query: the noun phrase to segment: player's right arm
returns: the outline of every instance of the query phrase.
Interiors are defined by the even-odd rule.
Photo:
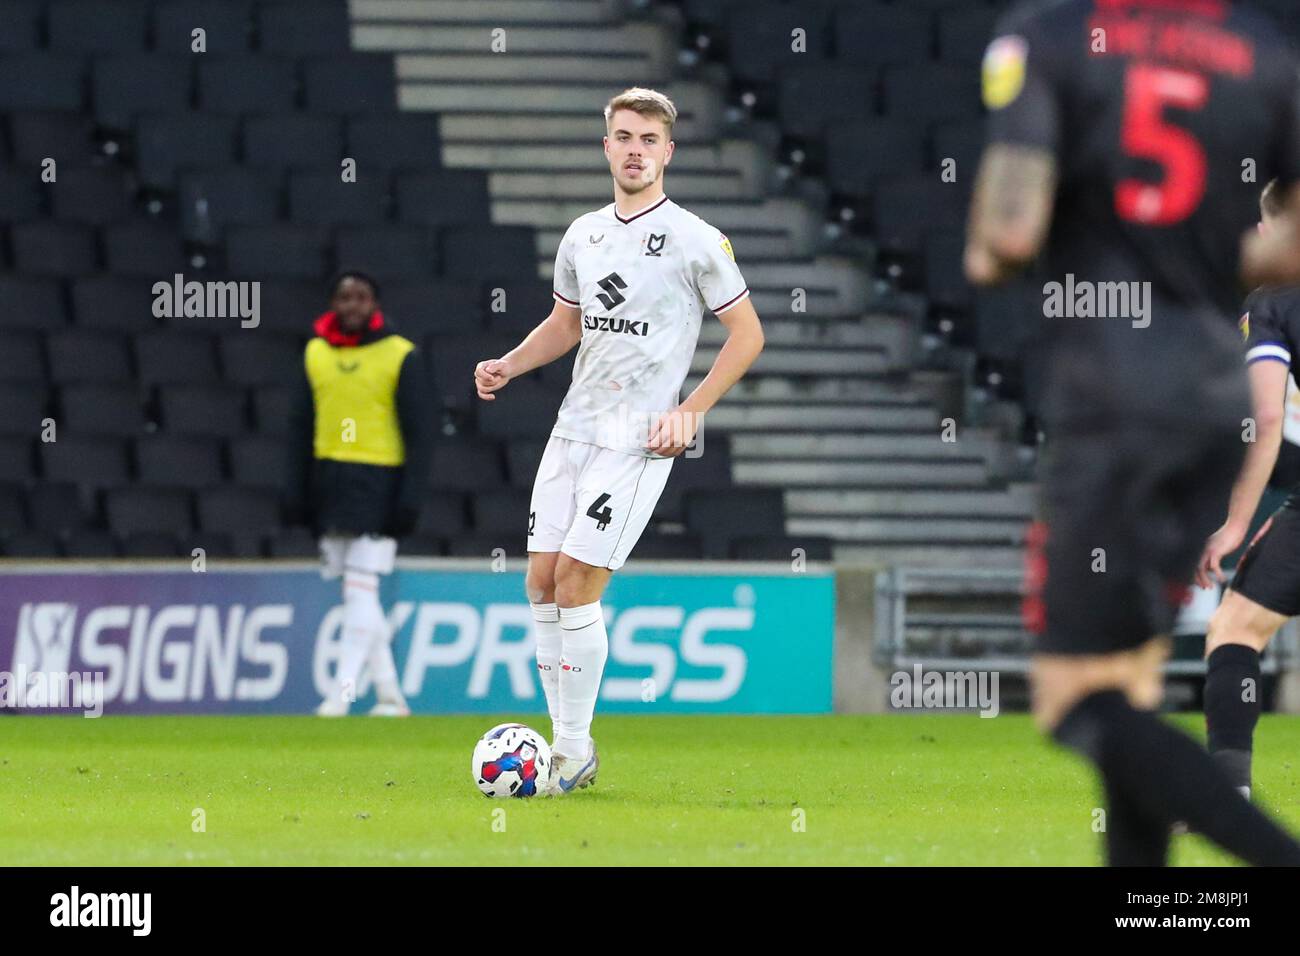
[[[1241,546],[1275,467],[1282,443],[1287,383],[1290,370],[1290,350],[1285,338],[1277,332],[1268,307],[1248,310],[1246,315],[1249,371],[1252,396],[1253,440],[1248,442],[1245,458],[1231,494],[1228,515],[1224,523],[1207,541],[1196,574],[1197,585],[1208,588],[1214,580],[1222,582],[1226,579],[1221,569],[1222,560]]]
[[[474,373],[477,394],[482,400],[491,401],[495,399],[494,393],[514,378],[557,359],[569,352],[581,339],[580,309],[557,300],[550,315],[529,333],[519,345],[502,357],[479,362]]]
[[[1014,14],[1003,23],[985,55],[982,71],[983,98],[988,110],[987,148],[981,159],[973,193],[964,261],[966,276],[973,284],[988,285],[1006,281],[1038,255],[1048,235],[1057,186],[1061,117],[1057,95],[1051,73],[1052,57],[1034,24]]]
[[[486,401],[494,400],[494,392],[505,386],[511,379],[555,360],[568,353],[581,339],[580,289],[576,273],[570,236],[573,231],[572,225],[562,238],[557,250],[553,279],[553,296],[555,304],[549,316],[528,334],[519,345],[502,357],[479,362],[474,373],[477,396]]]

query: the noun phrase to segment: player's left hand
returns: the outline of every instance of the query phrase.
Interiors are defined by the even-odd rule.
[[[660,416],[650,431],[646,445],[647,450],[653,454],[665,457],[676,457],[682,454],[693,441],[702,422],[702,414],[679,406],[675,409]]]
[[[1225,524],[1212,534],[1206,544],[1196,570],[1196,584],[1202,588],[1210,588],[1214,582],[1222,583],[1227,579],[1221,568],[1221,561],[1239,548],[1245,536],[1245,530]]]

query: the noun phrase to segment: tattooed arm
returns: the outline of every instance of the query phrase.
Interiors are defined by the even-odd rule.
[[[1054,200],[1057,174],[1055,159],[1050,151],[1036,147],[994,143],[984,154],[976,183],[970,216],[964,262],[967,278],[974,284],[985,285],[1003,282],[1037,256],[1048,233]]]

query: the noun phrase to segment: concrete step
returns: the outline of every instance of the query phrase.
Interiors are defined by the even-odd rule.
[[[945,442],[937,431],[916,433],[848,434],[768,433],[737,436],[732,443],[732,454],[734,459],[878,458],[892,456],[920,459],[946,460],[956,458],[970,459],[976,456],[987,461],[1001,450],[1001,439],[994,433],[968,434],[961,442]]]
[[[585,200],[593,210],[611,201],[613,185],[609,171],[596,172],[495,172],[489,174],[489,189],[493,198],[543,198]],[[746,187],[740,175],[728,170],[713,171],[690,171],[673,174],[672,185],[675,196],[685,200],[701,195],[741,197],[747,194]]]
[[[517,143],[521,142],[592,145],[599,149],[605,127],[601,111],[583,111],[572,114],[544,114],[509,112],[469,112],[440,115],[440,133],[444,146],[453,143]],[[674,141],[680,145],[701,142],[706,138],[699,118],[679,112],[679,117],[673,132]],[[567,218],[569,222],[584,211],[585,207]]]
[[[1022,484],[1002,489],[973,488],[969,489],[945,488],[940,490],[911,488],[790,490],[785,495],[786,514],[791,517],[878,515],[894,514],[903,517],[950,515],[955,516],[980,515],[1018,520],[1028,523],[1034,514],[1036,489],[1034,485]],[[733,448],[742,436],[733,436]]]
[[[538,77],[561,78],[570,82],[603,82],[615,89],[622,88],[630,77],[636,77],[638,82],[659,85],[671,77],[668,65],[657,64],[649,54],[639,51],[595,55],[557,55],[547,52],[513,51],[506,53],[492,53],[485,50],[402,54],[395,58],[396,75],[399,82],[525,82]]]
[[[798,244],[794,237],[787,235],[753,235],[733,232],[728,234],[734,248],[740,245],[746,262],[773,261],[787,261],[793,258],[802,258],[813,252],[811,248]],[[553,259],[564,234],[564,229],[538,231],[537,246],[541,257]]]
[[[999,546],[981,542],[967,544],[955,543],[922,544],[916,543],[888,544],[870,541],[853,542],[837,540],[833,549],[833,557],[837,564],[881,567],[904,565],[915,567],[969,567],[1018,569],[1024,565],[1024,550],[1012,545]]]
[[[540,170],[549,169],[572,170],[586,169],[608,175],[609,165],[604,155],[599,133],[589,139],[575,143],[452,143],[444,145],[443,160],[445,166],[498,170]],[[687,144],[676,149],[668,169],[668,183],[681,172],[717,172],[723,170],[744,174],[746,166],[752,164],[759,148],[757,144],[729,140],[714,145]],[[556,218],[550,222],[531,219],[530,224],[564,228],[577,215],[565,217],[548,209]],[[763,224],[772,229],[774,224],[769,220]]]
[[[873,348],[841,348],[787,347],[778,345],[765,347],[746,375],[879,375],[889,370],[890,364],[884,350]],[[712,367],[719,349],[705,346],[697,349],[691,363],[691,372],[706,373]]]
[[[893,343],[893,336],[890,330],[872,322],[839,319],[829,320],[800,313],[778,314],[762,318],[766,347],[787,346],[835,348],[866,348],[888,349]],[[720,324],[706,324],[701,328],[700,344],[719,345],[727,339],[728,330]]]
[[[922,395],[904,384],[889,379],[800,377],[794,378],[759,376],[740,380],[725,396],[726,403],[763,404],[830,404],[834,405],[871,403],[890,405],[924,405]],[[703,376],[689,376],[682,390],[686,395],[699,384]]]
[[[937,427],[937,413],[930,406],[886,405],[777,404],[729,402],[725,401],[709,412],[708,420],[711,426],[720,430],[745,431],[798,428],[808,430],[866,429],[881,430],[913,430]]]
[[[986,467],[982,461],[915,462],[906,460],[879,459],[870,461],[733,461],[733,479],[741,485],[788,486],[807,487],[893,485],[922,481],[930,485],[972,485],[986,480]]]
[[[603,110],[610,97],[617,91],[608,82],[570,83],[553,80],[549,82],[408,82],[399,85],[398,95],[400,108],[451,113],[472,113],[495,112],[510,114],[521,113],[591,115],[599,122],[599,135],[603,135]],[[723,104],[721,93],[712,87],[693,81],[669,83],[661,89],[673,99],[679,111],[699,118],[714,130],[721,116]]]
[[[946,518],[922,518],[875,516],[850,518],[787,518],[787,534],[794,537],[802,535],[829,537],[840,540],[908,542],[981,542],[1004,545],[1022,546],[1026,528],[1023,523],[1008,519]]]
[[[460,0],[350,0],[349,9],[354,23],[395,22],[408,27],[423,22],[433,24],[470,23],[506,26],[524,23],[581,25],[604,24],[617,20],[617,9],[605,0],[475,0],[471,3]]]

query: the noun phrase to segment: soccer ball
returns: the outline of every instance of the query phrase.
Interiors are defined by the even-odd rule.
[[[477,742],[473,753],[471,770],[476,784],[481,792],[487,797],[531,797],[546,791],[550,775],[552,759],[550,747],[542,735],[521,723],[505,723],[492,728]]]

